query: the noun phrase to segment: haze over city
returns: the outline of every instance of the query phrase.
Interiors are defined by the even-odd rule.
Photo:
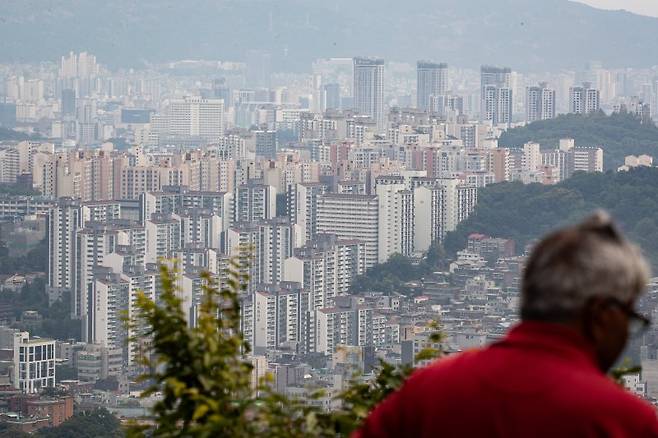
[[[658,278],[648,274],[658,263],[658,2],[646,0],[434,0],[392,1],[248,0],[4,1],[0,15],[0,277],[0,436],[173,436],[434,436],[443,426],[447,436],[573,436],[616,429],[634,437],[658,428],[658,330],[650,324],[658,315]],[[406,378],[426,365],[419,381]]]
[[[656,17],[658,17],[658,2],[651,0],[578,0],[581,2],[597,8],[616,10],[626,10],[638,14]]]

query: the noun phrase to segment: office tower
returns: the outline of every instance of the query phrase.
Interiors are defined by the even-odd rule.
[[[226,80],[222,78],[220,79],[214,79],[212,85],[212,97],[216,99],[222,99],[224,102],[224,108],[226,109],[232,107],[232,90],[226,84]]]
[[[569,112],[576,114],[586,114],[598,112],[600,108],[600,95],[599,90],[592,88],[591,83],[585,82],[581,87],[571,87],[569,94],[570,95],[569,102]]]
[[[253,132],[255,136],[255,149],[256,155],[272,160],[276,158],[277,148],[277,138],[275,130],[258,130]]]
[[[377,196],[367,195],[339,194],[326,194],[318,197],[318,233],[335,234],[340,239],[350,240],[354,239],[363,241],[365,248],[365,267],[370,268],[378,262],[378,230],[379,206]]]
[[[545,120],[555,118],[556,114],[556,93],[554,89],[549,89],[547,83],[539,83],[539,86],[527,87],[526,92],[526,121],[529,123],[540,120]]]
[[[377,130],[381,131],[385,129],[384,98],[384,60],[372,58],[354,58],[353,62],[354,74],[353,84],[354,104],[354,109],[360,114],[370,116],[376,125]]]
[[[76,114],[76,93],[74,89],[63,89],[61,93],[61,112],[62,116],[72,116]]]
[[[341,110],[341,95],[340,84],[336,83],[331,83],[324,86],[325,110]]]
[[[511,85],[511,69],[488,66],[481,66],[481,94],[480,117],[482,121],[491,121],[494,125],[505,124],[509,126],[512,122],[513,104],[513,93]]]
[[[207,141],[218,142],[223,135],[224,131],[224,101],[221,99],[204,99],[200,97],[189,96],[183,99],[175,99],[171,100],[168,110],[168,135],[186,137],[188,136],[199,137]]]
[[[271,66],[272,60],[270,54],[266,52],[255,50],[247,52],[246,73],[247,87],[260,88],[270,88],[271,84]]]
[[[445,96],[447,92],[448,84],[447,85],[448,67],[446,63],[436,63],[428,61],[418,61],[417,66],[417,109],[424,111],[430,110],[430,97]]]
[[[409,257],[413,251],[413,207],[412,194],[407,188],[403,177],[396,177],[388,176],[376,178],[376,190],[379,206],[378,237],[378,263],[385,263],[392,254],[401,254]]]

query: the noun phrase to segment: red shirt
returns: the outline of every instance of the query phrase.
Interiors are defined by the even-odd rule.
[[[658,422],[655,408],[626,391],[607,377],[597,368],[593,351],[577,332],[563,325],[534,322],[524,322],[512,329],[504,339],[484,349],[467,352],[446,358],[414,373],[400,389],[375,408],[355,437],[573,437],[658,437]]]

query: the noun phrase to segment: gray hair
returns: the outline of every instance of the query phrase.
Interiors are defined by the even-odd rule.
[[[575,317],[591,297],[607,297],[630,303],[644,291],[649,277],[649,267],[639,248],[626,240],[617,230],[609,215],[602,211],[598,211],[579,225],[554,232],[542,240],[534,249],[526,265],[522,282],[521,317],[525,320],[562,321]]]

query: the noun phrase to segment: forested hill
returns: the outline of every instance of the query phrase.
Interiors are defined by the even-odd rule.
[[[519,148],[529,141],[540,143],[543,148],[557,147],[560,138],[574,138],[578,146],[600,146],[604,151],[604,166],[606,170],[615,169],[624,164],[624,156],[629,155],[647,154],[658,158],[658,128],[653,124],[642,124],[639,119],[627,113],[619,113],[608,116],[600,112],[589,115],[578,115],[574,114],[562,115],[554,119],[535,122],[525,126],[509,130],[501,136],[499,143],[501,147]]]
[[[640,245],[653,264],[655,273],[658,266],[658,168],[639,168],[628,172],[597,174],[576,173],[572,178],[554,186],[546,186],[538,184],[524,185],[520,183],[503,183],[488,186],[480,191],[478,204],[473,214],[458,226],[457,230],[446,237],[445,247],[450,254],[465,248],[467,236],[475,231],[496,237],[515,239],[519,251],[529,242],[562,225],[574,223],[599,207],[610,212],[630,238]]]

